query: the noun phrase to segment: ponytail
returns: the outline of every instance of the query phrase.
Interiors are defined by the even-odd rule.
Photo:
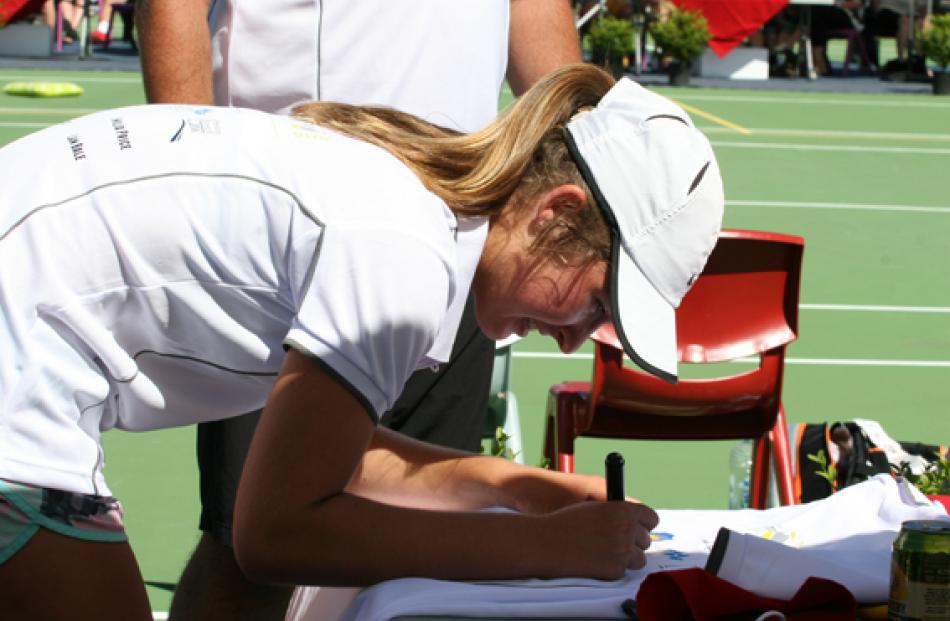
[[[427,188],[442,199],[458,214],[469,216],[494,216],[509,202],[518,203],[547,189],[567,182],[583,187],[592,208],[596,203],[567,151],[564,141],[565,125],[579,109],[595,106],[616,81],[607,73],[591,64],[575,64],[558,68],[543,78],[486,127],[470,134],[464,134],[426,122],[412,115],[389,108],[357,106],[330,102],[314,102],[296,106],[291,113],[294,117],[321,125],[387,150],[413,170]],[[609,257],[609,234],[597,208],[585,210],[581,216],[590,222],[555,222],[552,229],[564,232],[543,235],[543,246],[549,247],[561,256],[579,256],[569,246],[589,247],[580,255],[604,258]]]

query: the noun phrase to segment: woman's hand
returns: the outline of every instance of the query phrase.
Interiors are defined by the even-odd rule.
[[[585,502],[573,504],[543,517],[552,524],[551,532],[556,533],[557,541],[552,544],[563,569],[568,569],[566,574],[611,580],[621,578],[627,569],[638,569],[646,564],[645,552],[651,543],[650,532],[659,522],[655,512],[644,504],[613,501],[608,502]]]

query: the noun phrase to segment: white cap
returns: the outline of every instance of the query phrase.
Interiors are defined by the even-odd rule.
[[[719,168],[709,142],[681,108],[668,99],[647,90],[627,78],[620,79],[593,110],[579,113],[567,124],[567,142],[574,159],[612,228],[613,238],[610,284],[611,312],[615,329],[627,355],[642,368],[668,381],[677,382],[677,350],[675,310],[702,270],[718,238],[724,210],[724,195]]]

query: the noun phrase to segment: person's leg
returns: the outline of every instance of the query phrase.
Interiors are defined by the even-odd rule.
[[[170,621],[193,621],[219,619],[251,621],[283,620],[293,589],[285,586],[262,585],[249,581],[238,566],[231,546],[218,542],[211,533],[204,532],[190,560],[182,574],[174,594],[168,617]]]
[[[81,18],[81,9],[70,0],[62,0],[59,4],[62,12],[62,18],[63,38],[64,42],[70,43],[79,38],[78,37],[77,27]],[[42,12],[44,21],[55,31],[57,24],[57,5],[53,0],[49,0],[43,4]]]
[[[813,46],[813,61],[816,74],[820,76],[824,76],[830,74],[830,62],[828,59],[825,46]]]
[[[879,52],[878,29],[876,21],[876,16],[869,11],[865,16],[863,29],[861,34],[867,54],[869,62],[872,66],[872,69],[879,67]]]
[[[0,565],[0,600],[4,619],[66,619],[73,621],[120,619],[131,621],[152,619],[152,612],[139,568],[128,543],[83,541],[40,528],[32,538],[8,560]]]
[[[73,29],[78,31],[79,25],[83,17],[83,7],[80,0],[63,0],[63,15],[65,20]]]
[[[910,36],[910,21],[908,16],[902,15],[899,18],[896,37],[896,46],[898,58],[901,60],[907,60],[909,55],[908,45]]]
[[[111,17],[113,0],[100,0],[99,4],[98,17],[100,27],[104,24],[108,25]]]
[[[283,619],[292,591],[291,587],[257,584],[247,579],[237,565],[231,542],[231,529],[235,496],[244,462],[260,413],[254,412],[240,417],[197,425],[197,444],[202,512],[200,518],[201,537],[178,582],[169,611],[169,621],[184,621],[225,618],[267,621]]]
[[[108,39],[108,33],[112,12],[112,5],[115,0],[100,0],[99,4],[98,19],[98,24],[96,30],[91,33],[91,38],[94,43],[105,43]]]
[[[830,73],[830,63],[827,56],[827,44],[833,33],[837,31],[849,30],[854,27],[852,20],[844,9],[834,6],[814,6],[812,10],[812,41],[814,64],[816,71],[819,75],[825,75]]]
[[[54,0],[45,0],[41,8],[41,15],[44,23],[51,28],[55,30],[56,26],[56,9]]]
[[[112,497],[86,495],[67,491],[48,489],[0,479],[0,617],[14,619],[120,619],[133,621],[151,619],[152,614],[141,574],[125,534],[121,505]]]

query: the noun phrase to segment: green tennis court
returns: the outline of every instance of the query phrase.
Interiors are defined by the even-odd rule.
[[[728,227],[772,230],[802,235],[806,241],[799,340],[790,347],[783,398],[790,421],[879,420],[893,438],[950,443],[950,191],[950,101],[928,95],[796,92],[758,90],[657,88],[687,107],[711,140],[718,155],[726,187]],[[143,434],[107,433],[108,478],[126,508],[128,529],[158,618],[164,618],[173,585],[197,537],[197,485],[191,427]],[[605,453],[619,449],[628,461],[627,492],[653,505],[668,508],[725,508],[727,499],[728,452],[733,442],[668,443],[580,440],[577,449],[578,471],[601,473]],[[0,94],[0,144],[45,126],[92,110],[144,102],[140,77],[136,72],[1,70],[0,84],[20,79],[73,81],[86,91],[77,98],[31,99]],[[553,383],[590,377],[590,349],[568,356],[559,354],[551,341],[532,335],[514,346],[513,389],[519,401],[526,463],[539,463],[546,391]]]

